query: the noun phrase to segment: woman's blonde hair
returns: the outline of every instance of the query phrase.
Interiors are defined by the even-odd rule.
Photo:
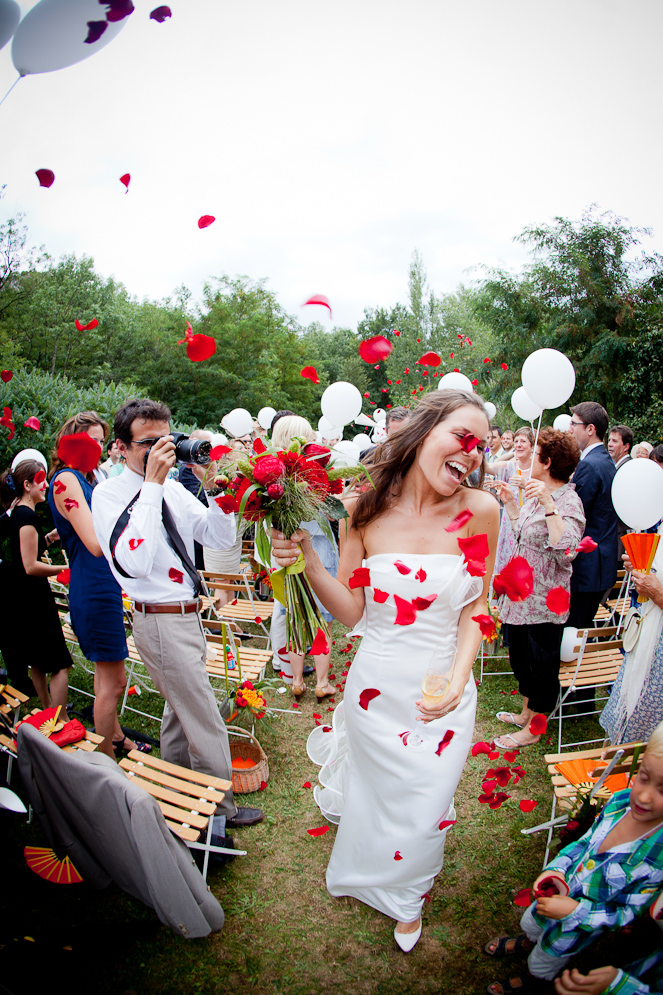
[[[305,418],[295,415],[280,418],[275,428],[271,438],[272,446],[283,449],[289,446],[291,441],[294,437],[302,437],[309,441],[314,441],[316,437],[315,433],[310,424]]]
[[[663,722],[660,722],[656,727],[649,738],[646,749],[646,752],[651,754],[659,758],[663,758]]]

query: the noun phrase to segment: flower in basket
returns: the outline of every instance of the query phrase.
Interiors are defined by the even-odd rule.
[[[241,535],[251,523],[258,523],[255,532],[257,555],[265,565],[271,562],[271,527],[275,528],[289,538],[302,523],[316,521],[328,539],[334,542],[328,520],[347,517],[347,512],[337,495],[343,491],[343,479],[366,474],[363,466],[336,468],[330,465],[331,450],[295,437],[287,450],[271,447],[248,453],[234,453],[228,456],[217,483],[226,492],[215,499],[224,512],[238,514],[238,531]],[[325,627],[304,571],[303,556],[293,566],[272,572],[271,579],[274,596],[286,606],[286,642],[296,653],[303,654],[312,646],[318,630]]]
[[[267,706],[266,700],[262,694],[256,690],[252,682],[247,680],[240,684],[235,693],[235,704],[240,708],[247,708],[255,714],[257,718],[262,718],[266,712]]]

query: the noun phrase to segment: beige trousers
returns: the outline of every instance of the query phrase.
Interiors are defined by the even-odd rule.
[[[135,610],[133,622],[133,634],[136,647],[149,674],[165,701],[161,731],[161,755],[164,760],[213,776],[231,780],[232,770],[227,731],[212,690],[206,670],[206,643],[199,614],[145,614]],[[218,807],[217,814],[232,817],[238,811],[230,789]]]

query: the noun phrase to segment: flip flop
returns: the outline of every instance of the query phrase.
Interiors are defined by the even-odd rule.
[[[505,734],[498,737],[493,741],[496,748],[504,750],[510,750],[515,749],[520,750],[527,747],[535,745],[539,742],[540,737],[533,743],[521,744],[523,743],[518,742],[512,734]],[[512,740],[513,746],[509,744],[504,745],[497,740]]]
[[[496,714],[496,718],[500,721],[508,724],[512,724],[516,726],[521,729],[525,728],[524,724],[521,724],[515,721],[513,713],[502,711],[498,711]]]

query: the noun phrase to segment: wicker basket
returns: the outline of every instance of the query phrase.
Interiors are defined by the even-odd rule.
[[[248,794],[259,790],[262,782],[268,782],[269,770],[267,757],[255,736],[244,729],[230,725],[226,727],[230,737],[234,735],[242,737],[230,742],[231,760],[238,756],[253,760],[255,765],[250,769],[232,769],[232,786],[234,794]]]

